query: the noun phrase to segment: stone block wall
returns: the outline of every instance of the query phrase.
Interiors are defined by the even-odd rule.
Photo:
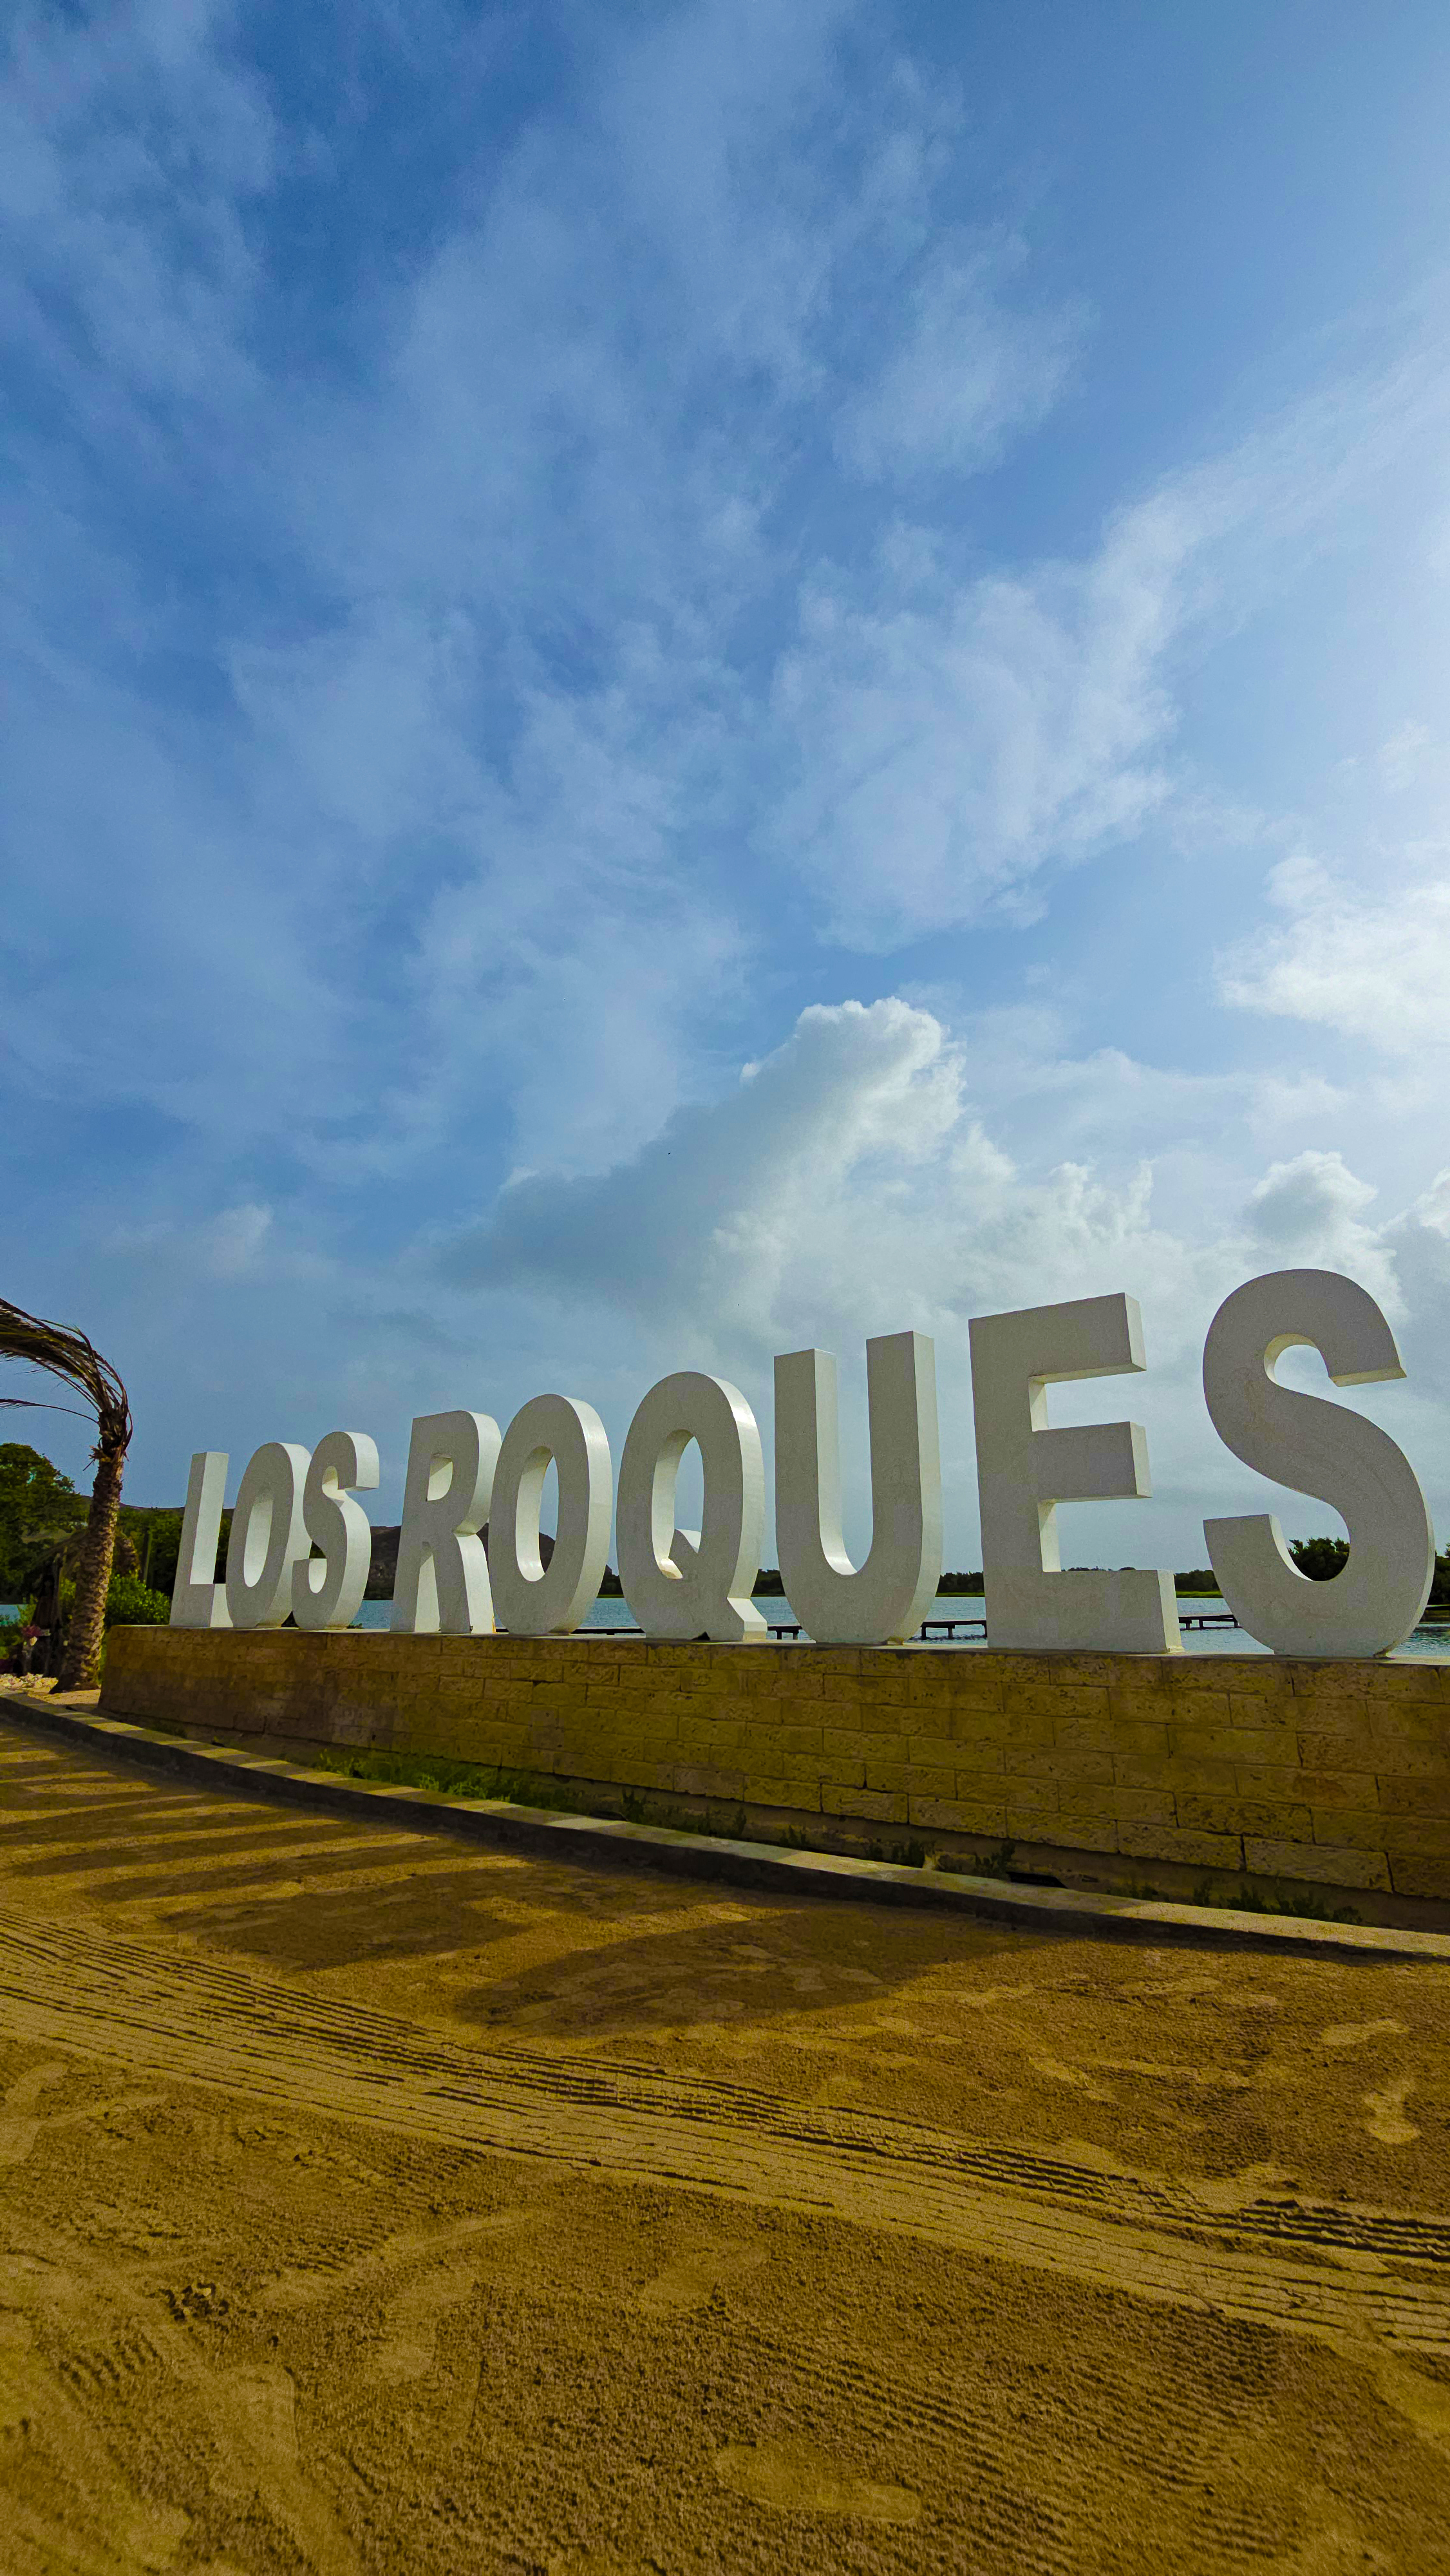
[[[1450,1661],[1311,1662],[1256,1656],[1134,1656],[957,1649],[671,1644],[588,1636],[542,1640],[113,1628],[107,1641],[102,1712],[301,1757],[325,1744],[435,1753],[515,1771],[783,1820],[827,1819],[859,1835],[903,1828],[946,1850],[971,1854],[1008,1840],[1031,1855],[1099,1856],[1107,1884],[1151,1863],[1179,1872],[1238,1872],[1418,1898],[1450,1899]]]

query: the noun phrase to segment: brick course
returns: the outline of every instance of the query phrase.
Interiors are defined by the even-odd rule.
[[[374,1630],[333,1635],[114,1628],[108,1637],[101,1707],[107,1715],[298,1751],[330,1743],[441,1755],[569,1780],[954,1835],[1423,1896],[1450,1895],[1450,1659],[1330,1663],[1264,1657],[998,1653],[989,1650],[648,1643],[634,1639],[398,1639]]]

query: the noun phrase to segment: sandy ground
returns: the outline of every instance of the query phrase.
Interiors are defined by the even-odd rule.
[[[120,2571],[517,2571],[517,2576],[881,2570],[1055,2576],[1102,2570],[1311,2576],[1450,2568],[1450,1969],[1133,1945],[568,1867],[193,1793],[0,1726],[0,2569],[32,2576],[120,2576]]]

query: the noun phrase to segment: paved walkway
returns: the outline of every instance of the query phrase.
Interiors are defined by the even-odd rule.
[[[1429,2571],[1450,2561],[1450,1968],[1434,1964],[1149,1949],[544,1862],[194,1793],[0,1725],[0,2121],[8,2244],[0,2298],[1,2471],[20,2570],[579,2570],[943,2570]]]

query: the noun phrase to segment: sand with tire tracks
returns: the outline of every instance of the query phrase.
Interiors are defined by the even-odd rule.
[[[22,2576],[121,2571],[704,2571],[1267,2571],[1434,2570],[1450,2564],[1450,1969],[1433,1964],[1164,1949],[554,1864],[172,1787],[6,1726],[0,1729],[0,2530],[0,2565]]]

